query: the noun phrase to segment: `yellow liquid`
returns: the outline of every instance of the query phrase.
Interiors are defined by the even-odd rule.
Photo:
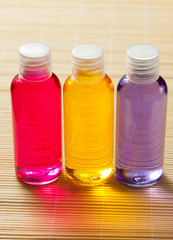
[[[64,123],[65,145],[65,160],[66,172],[69,177],[79,183],[86,185],[95,185],[103,182],[111,176],[113,172],[113,130],[114,108],[114,87],[110,78],[106,74],[103,79],[98,81],[94,76],[92,77],[78,76],[77,80],[71,79],[71,76],[67,79],[64,85]]]

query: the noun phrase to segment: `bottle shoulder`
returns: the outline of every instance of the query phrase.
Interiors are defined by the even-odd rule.
[[[33,81],[26,80],[20,77],[18,73],[13,79],[11,83],[11,91],[15,90],[13,89],[24,88],[31,87],[31,86],[35,87],[39,86],[37,87],[44,86],[49,86],[53,84],[53,85],[55,84],[57,88],[61,88],[61,85],[59,80],[57,76],[53,73],[52,73],[51,77],[48,79],[47,79],[40,81],[35,80],[37,81],[35,81],[31,80]]]
[[[70,88],[70,86],[75,84],[75,80],[72,79],[71,75],[69,75],[65,81],[63,87],[64,92],[65,91],[69,88]]]
[[[161,88],[162,88],[166,95],[168,92],[168,87],[166,82],[163,77],[159,76],[159,79],[157,81],[160,87]]]
[[[66,91],[71,88],[76,88],[80,87],[81,89],[81,87],[85,88],[100,87],[106,87],[110,89],[112,91],[114,91],[114,87],[113,82],[109,76],[105,74],[104,78],[96,82],[81,82],[72,78],[71,75],[67,78],[64,84],[63,89],[65,91]]]
[[[21,77],[20,79],[19,74],[15,75],[15,76],[12,80],[10,88],[11,88],[11,91],[15,90],[14,89],[19,87],[20,85],[21,87],[22,82]]]
[[[110,90],[114,92],[114,86],[113,82],[110,77],[106,74],[105,75],[104,81],[105,81],[107,86]]]
[[[52,73],[52,77],[51,75],[50,80],[52,78],[56,84],[57,87],[60,88],[61,88],[61,83],[59,79],[56,74]]]
[[[159,77],[156,81],[148,84],[141,84],[135,83],[129,80],[125,74],[120,80],[117,86],[117,90],[118,94],[125,94],[143,89],[143,90],[146,94],[147,92],[150,93],[152,92],[153,93],[157,92],[163,95],[167,94],[168,90],[167,85],[165,80],[160,76]]]

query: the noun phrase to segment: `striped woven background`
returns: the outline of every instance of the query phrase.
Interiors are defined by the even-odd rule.
[[[33,0],[0,0],[0,239],[78,239],[82,240],[87,239],[134,239],[138,240],[149,239],[173,239],[173,0],[167,0]],[[9,88],[12,78],[18,71],[18,56],[17,52],[20,45],[30,41],[42,41],[48,43],[52,48],[53,71],[58,75],[62,84],[71,71],[70,60],[70,55],[71,48],[80,43],[93,43],[101,45],[105,52],[105,71],[113,79],[115,86],[125,71],[126,51],[129,46],[136,43],[150,43],[156,45],[160,50],[160,73],[167,81],[169,90],[167,124],[165,160],[165,173],[161,181],[152,187],[144,189],[134,189],[123,185],[114,177],[106,184],[95,187],[89,187],[77,186],[67,180],[64,172],[58,181],[48,185],[39,187],[30,186],[23,184],[17,180],[14,174],[10,95]]]

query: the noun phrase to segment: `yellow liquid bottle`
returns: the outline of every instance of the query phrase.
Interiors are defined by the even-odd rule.
[[[112,175],[113,171],[113,142],[114,108],[114,88],[113,83],[110,78],[106,75],[104,73],[103,50],[99,46],[90,44],[84,44],[76,47],[72,50],[72,75],[68,77],[64,85],[63,91],[64,103],[64,123],[65,145],[65,166],[68,177],[81,184],[88,185],[94,185],[102,183]]]

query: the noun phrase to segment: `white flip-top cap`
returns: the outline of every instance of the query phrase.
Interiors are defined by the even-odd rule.
[[[127,76],[131,81],[143,84],[144,83],[150,83],[157,80],[159,76],[159,51],[155,46],[148,44],[138,44],[130,47],[127,51]]]
[[[77,46],[72,49],[72,66],[73,64],[75,68],[80,69],[86,69],[91,70],[100,67],[104,65],[103,53],[103,49],[99,46],[94,44],[82,44]]]
[[[19,47],[19,72],[22,77],[26,79],[34,78],[39,79],[45,79],[50,77],[52,73],[51,70],[51,51],[50,47],[46,44],[38,42],[31,42],[23,45]]]
[[[30,42],[32,43],[28,43],[23,45],[19,47],[19,54],[23,56],[24,57],[37,59],[42,57],[46,57],[50,55],[50,47],[46,44],[38,42]]]
[[[90,60],[99,58],[103,56],[103,50],[100,46],[93,44],[82,44],[77,46],[72,49],[72,56],[76,58],[86,60]]]
[[[88,77],[94,74],[98,76],[98,79],[100,79],[100,77],[104,78],[104,54],[103,50],[100,46],[93,44],[82,44],[77,46],[72,49],[72,77],[75,78],[81,74],[83,74],[82,70],[88,73]]]

